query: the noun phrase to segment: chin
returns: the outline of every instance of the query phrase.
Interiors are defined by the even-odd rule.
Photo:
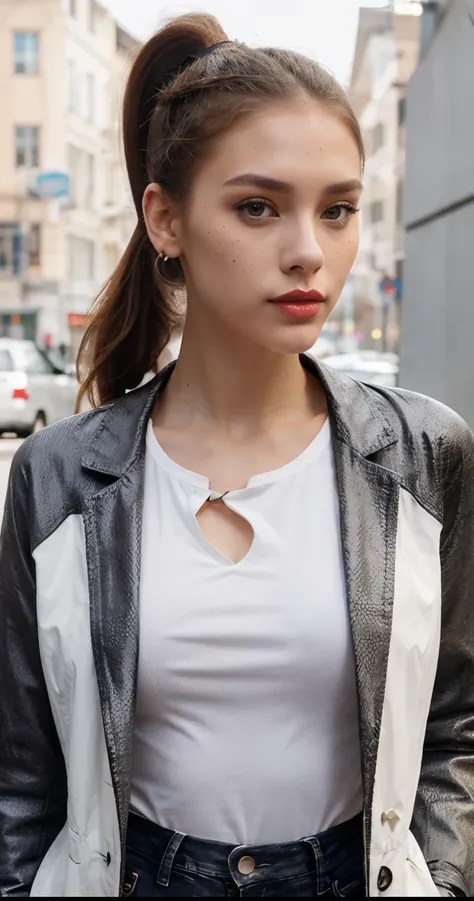
[[[281,335],[270,345],[266,342],[268,347],[278,353],[287,354],[297,354],[304,353],[312,349],[316,342],[321,332],[321,326],[315,327],[314,323],[298,328],[287,329],[285,335]]]

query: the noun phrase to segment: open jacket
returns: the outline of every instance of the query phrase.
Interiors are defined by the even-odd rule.
[[[172,363],[152,381],[113,404],[63,421],[26,440],[13,461],[3,524],[0,560],[0,895],[5,896],[119,896],[123,870],[128,811],[138,651],[140,555],[146,426],[158,394],[174,368]],[[463,420],[441,404],[406,391],[362,385],[302,355],[302,364],[322,381],[327,393],[340,501],[342,543],[359,697],[367,893],[373,896],[435,896],[448,888],[471,897],[474,893],[474,437]]]

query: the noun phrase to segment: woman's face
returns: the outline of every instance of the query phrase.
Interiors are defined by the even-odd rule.
[[[170,217],[169,235],[157,249],[181,260],[186,279],[189,319],[203,318],[204,323],[247,339],[257,346],[282,353],[299,353],[312,346],[336,303],[356,257],[358,246],[358,217],[356,212],[361,191],[361,163],[359,150],[347,124],[315,102],[304,102],[290,106],[276,106],[250,116],[216,143],[213,154],[199,165],[184,215],[177,212]],[[324,301],[305,309],[303,316],[296,316],[294,303],[289,309],[275,304],[274,299],[298,289],[319,292]],[[301,303],[296,310],[303,312]]]

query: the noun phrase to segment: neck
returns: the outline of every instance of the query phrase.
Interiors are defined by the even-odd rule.
[[[298,354],[285,354],[273,352],[232,336],[232,341],[207,329],[206,335],[200,335],[186,323],[179,357],[160,404],[163,415],[180,427],[205,427],[213,431],[242,439],[256,437],[271,430],[290,427],[326,410],[326,398],[322,386],[303,369]]]

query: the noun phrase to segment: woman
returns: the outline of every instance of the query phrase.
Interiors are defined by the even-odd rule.
[[[125,97],[124,132],[126,157],[138,221],[131,243],[96,306],[81,352],[90,365],[83,389],[99,407],[48,429],[24,443],[13,464],[2,535],[1,572],[0,888],[2,895],[310,897],[471,895],[474,889],[474,773],[473,436],[454,412],[411,393],[359,384],[304,356],[334,307],[356,256],[363,153],[359,129],[341,87],[319,65],[294,53],[230,43],[214,18],[191,16],[172,21],[145,45],[133,65]],[[157,359],[174,325],[173,294],[187,288],[187,317],[178,361],[135,390]]]

